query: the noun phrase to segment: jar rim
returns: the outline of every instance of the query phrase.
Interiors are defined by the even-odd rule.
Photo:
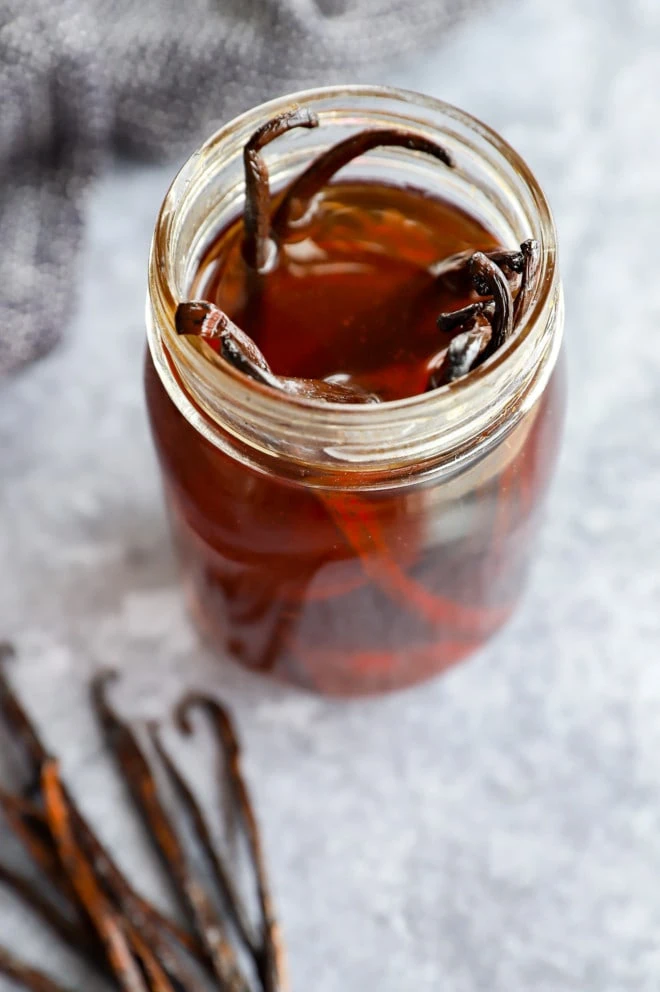
[[[214,389],[222,396],[223,406],[231,404],[261,423],[280,424],[293,417],[298,431],[305,428],[320,441],[340,440],[339,433],[376,428],[398,430],[412,420],[435,423],[435,448],[443,431],[437,426],[446,420],[450,431],[456,427],[456,410],[481,405],[479,394],[518,358],[518,364],[532,364],[544,356],[553,366],[561,336],[563,308],[557,268],[556,233],[553,218],[544,192],[526,162],[504,138],[474,116],[436,98],[409,90],[384,86],[351,84],[311,89],[279,97],[243,113],[217,130],[188,158],[172,182],[158,214],[150,253],[147,319],[150,352],[163,383],[181,411],[203,433],[218,444],[213,425],[216,411],[209,409],[208,397]],[[174,257],[183,214],[194,198],[202,194],[203,176],[229,142],[239,148],[242,137],[292,104],[312,107],[322,119],[338,114],[332,103],[353,100],[365,101],[364,112],[368,113],[371,105],[387,104],[389,114],[406,113],[407,124],[415,111],[414,124],[430,128],[436,138],[444,133],[433,126],[436,119],[474,139],[494,170],[506,165],[510,182],[517,182],[534,212],[534,232],[541,249],[536,292],[514,335],[482,365],[466,376],[430,392],[375,404],[338,404],[282,393],[250,379],[227,363],[213,365],[186,340],[175,335],[174,314],[183,289],[176,286]],[[179,373],[185,368],[184,382],[195,397],[186,396],[179,376],[173,373],[172,364]],[[344,460],[349,470],[356,453]],[[555,333],[549,336],[546,329],[553,323]],[[457,446],[444,443],[445,452]]]

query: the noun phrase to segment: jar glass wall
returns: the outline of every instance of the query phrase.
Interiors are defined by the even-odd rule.
[[[159,216],[152,249],[147,314],[149,341],[146,370],[148,408],[191,613],[211,642],[247,665],[323,692],[347,694],[395,688],[426,678],[475,650],[503,624],[520,598],[560,437],[564,405],[564,370],[560,357],[563,311],[552,220],[544,196],[524,163],[499,137],[465,114],[429,98],[388,89],[347,87],[297,94],[249,112],[217,133],[191,158],[173,184]],[[379,149],[348,167],[351,178],[412,185],[449,200],[477,217],[507,245],[534,236],[541,246],[541,266],[534,298],[513,338],[470,376],[424,395],[374,406],[340,406],[277,394],[227,366],[213,365],[173,330],[176,302],[187,297],[206,246],[241,209],[243,143],[259,125],[294,102],[312,107],[322,121],[318,130],[283,137],[266,155],[276,189],[329,145],[364,126],[404,126],[447,146],[456,161],[456,170],[440,172],[435,163],[399,149]]]

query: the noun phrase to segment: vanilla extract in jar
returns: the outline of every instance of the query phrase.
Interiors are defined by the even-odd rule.
[[[348,695],[402,687],[429,677],[479,648],[509,617],[522,591],[559,442],[564,406],[564,376],[560,350],[563,314],[553,226],[545,198],[524,164],[500,138],[470,117],[435,100],[379,88],[339,88],[296,95],[253,110],[217,133],[186,165],[167,196],[155,233],[150,272],[147,401],[190,608],[208,640],[246,665],[325,693]]]

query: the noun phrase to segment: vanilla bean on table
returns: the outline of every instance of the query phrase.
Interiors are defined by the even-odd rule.
[[[254,871],[261,914],[262,939],[260,973],[264,987],[264,992],[284,992],[288,987],[284,949],[274,908],[257,819],[240,765],[240,745],[227,709],[215,699],[192,693],[182,700],[176,712],[179,727],[186,734],[192,734],[190,711],[195,708],[203,709],[209,716],[222,754],[234,797],[236,809],[246,836]]]
[[[191,923],[204,947],[215,977],[230,992],[250,992],[247,983],[239,968],[235,953],[229,941],[225,923],[218,918],[208,894],[188,864],[174,825],[160,798],[159,792],[148,760],[133,729],[118,716],[107,699],[106,686],[116,677],[114,672],[106,672],[96,679],[93,685],[93,699],[106,739],[138,810],[148,830],[149,836],[171,881],[173,890],[183,902]]]
[[[60,775],[58,762],[50,753],[7,676],[12,652],[6,645],[0,648],[0,719],[16,740],[30,783],[30,798],[0,789],[0,812],[44,880],[36,881],[0,863],[0,882],[65,944],[126,992],[287,992],[282,962],[283,956],[265,877],[261,844],[242,775],[236,763],[237,739],[228,713],[214,700],[198,695],[194,702],[205,706],[221,725],[218,729],[231,786],[225,789],[233,820],[240,823],[246,835],[258,892],[261,918],[257,932],[249,918],[229,865],[221,856],[213,840],[213,831],[190,787],[161,742],[152,723],[148,725],[158,760],[174,788],[174,796],[193,826],[196,841],[212,869],[201,879],[190,870],[187,850],[160,795],[151,765],[133,728],[118,716],[106,698],[106,687],[113,673],[104,673],[93,682],[92,696],[100,723],[136,807],[159,854],[179,906],[189,918],[195,932],[189,932],[136,893],[84,817]],[[44,973],[17,960],[11,952],[0,948],[0,973],[28,992],[72,992]],[[254,972],[243,974],[233,939],[238,939],[253,959]],[[184,712],[190,703],[184,699],[177,719],[186,733],[190,729]]]
[[[0,864],[0,885],[10,890],[65,943],[73,950],[83,951],[92,964],[98,964],[88,930],[52,902],[32,880],[24,877],[4,864]]]
[[[74,830],[70,807],[59,776],[59,770],[56,761],[47,760],[42,769],[42,782],[47,818],[63,868],[71,882],[81,905],[100,939],[108,961],[122,990],[126,992],[148,992],[139,964],[132,953],[125,926],[114,907],[103,891],[102,886],[80,846]]]
[[[73,992],[72,988],[61,985],[43,973],[25,964],[16,958],[9,952],[0,947],[0,974],[10,979],[20,987],[31,992]]]
[[[256,961],[260,952],[258,941],[244,905],[225,860],[213,838],[211,831],[200,805],[190,787],[162,742],[158,726],[151,722],[148,726],[151,739],[158,756],[181,800],[181,804],[192,822],[200,845],[215,876],[218,887],[223,896],[233,922],[245,945]]]
[[[93,858],[98,872],[130,915],[146,919],[176,939],[179,944],[198,958],[204,953],[193,937],[176,923],[170,920],[133,891],[107,851],[86,822],[65,787],[65,791],[77,832],[88,855]],[[33,860],[41,869],[54,886],[61,884],[66,895],[71,894],[71,882],[62,873],[55,845],[43,813],[30,801],[0,790],[0,808],[13,831]],[[3,665],[14,653],[8,645],[0,644],[0,713],[5,723],[22,747],[24,760],[29,766],[29,775],[32,782],[40,782],[43,765],[51,758],[37,730],[8,681]]]

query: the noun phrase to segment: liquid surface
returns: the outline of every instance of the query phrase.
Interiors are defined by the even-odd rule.
[[[201,263],[191,296],[211,301],[225,311],[260,347],[275,374],[325,379],[354,384],[389,401],[425,392],[431,371],[450,341],[450,334],[439,332],[435,320],[442,311],[454,310],[477,298],[463,280],[437,281],[429,271],[435,262],[466,249],[486,251],[503,246],[479,221],[448,202],[432,198],[418,190],[373,184],[352,185],[340,183],[331,186],[318,198],[310,219],[281,244],[273,270],[260,277],[248,272],[242,258],[243,223],[238,218],[211,245]]]

